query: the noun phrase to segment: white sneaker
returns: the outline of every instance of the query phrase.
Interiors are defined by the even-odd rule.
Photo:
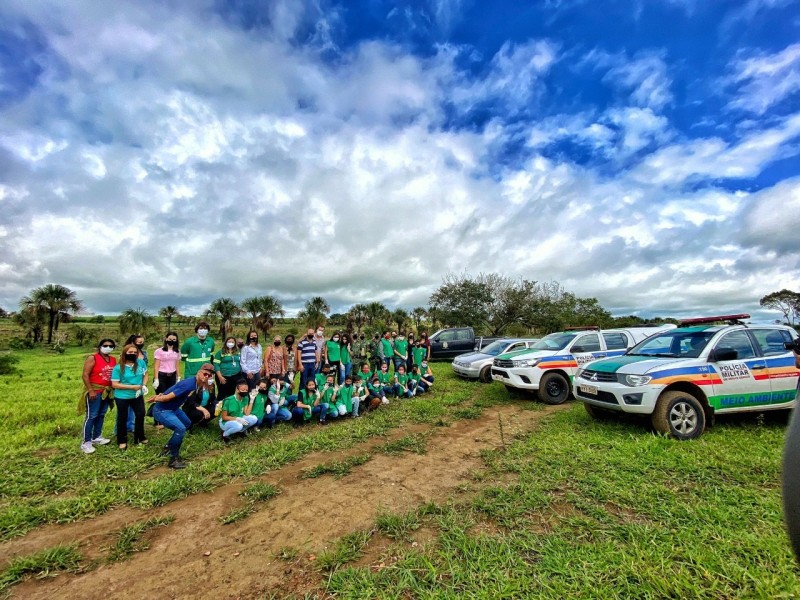
[[[83,442],[80,447],[83,452],[87,454],[95,453],[95,449],[91,441],[88,442]]]
[[[97,445],[104,445],[109,444],[111,440],[107,438],[105,438],[101,436],[91,440],[91,443]]]

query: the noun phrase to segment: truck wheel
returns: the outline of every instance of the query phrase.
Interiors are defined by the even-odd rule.
[[[570,393],[570,388],[568,380],[562,374],[553,372],[554,373],[547,373],[541,378],[538,394],[540,400],[545,403],[551,405],[556,405],[564,403],[569,397]]]
[[[652,422],[654,429],[659,432],[681,440],[693,439],[698,437],[705,431],[706,419],[702,404],[696,397],[686,392],[678,391],[670,391],[662,394],[657,403],[652,416]]]
[[[491,369],[491,365],[487,365],[487,366],[483,368],[480,372],[479,376],[479,380],[484,383],[492,383]]]
[[[593,405],[588,403],[584,403],[584,406],[587,413],[592,419],[599,420],[607,419],[613,416],[613,411],[599,407]]]

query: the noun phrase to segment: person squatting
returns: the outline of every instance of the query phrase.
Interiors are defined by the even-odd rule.
[[[133,432],[133,445],[149,443],[144,430],[145,416],[152,417],[157,429],[170,429],[173,433],[161,452],[172,469],[187,467],[179,453],[186,433],[216,423],[222,444],[230,444],[235,437],[245,437],[285,422],[297,428],[313,422],[323,425],[342,418],[358,418],[389,403],[391,398],[410,398],[431,390],[435,379],[429,365],[430,349],[426,332],[416,341],[413,333],[377,333],[368,341],[365,335],[336,331],[326,340],[323,326],[309,329],[297,344],[292,333],[282,339],[275,335],[271,346],[261,347],[258,331],[252,330],[242,340],[229,335],[218,351],[207,322],[198,322],[194,335],[180,344],[178,334],[168,331],[161,347],[154,352],[153,379],[155,394],[147,399],[150,367],[143,335],[131,336],[117,359],[112,355],[117,345],[111,338],[100,340],[95,353],[86,358],[83,370],[84,393],[81,407],[85,414],[81,451],[90,455],[97,447],[112,442],[101,435],[106,410],[117,408],[115,435],[120,451],[128,448],[128,434]],[[178,363],[184,363],[183,379],[179,375]]]

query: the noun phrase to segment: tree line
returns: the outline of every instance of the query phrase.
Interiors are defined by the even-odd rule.
[[[412,324],[418,332],[426,324],[433,329],[451,326],[471,326],[481,333],[492,336],[508,334],[545,334],[571,326],[594,325],[606,328],[642,325],[646,320],[634,315],[614,318],[594,297],[579,297],[556,282],[540,282],[493,273],[476,275],[448,273],[430,297],[428,308],[419,306],[409,311],[399,307],[392,311],[380,302],[354,304],[344,313],[331,314],[331,307],[323,297],[315,296],[306,302],[293,322],[311,327],[327,323],[358,332],[390,329],[403,330]],[[85,307],[74,291],[60,284],[48,284],[34,289],[20,300],[18,312],[8,313],[0,307],[0,317],[13,319],[31,342],[52,344],[61,324],[71,321]],[[170,331],[173,321],[183,324],[205,320],[217,325],[220,338],[224,338],[234,327],[246,323],[266,337],[278,320],[285,318],[286,310],[275,296],[261,295],[246,298],[238,302],[229,296],[214,299],[202,316],[183,316],[176,306],[168,305],[157,311]],[[800,293],[784,289],[763,296],[760,300],[761,307],[781,311],[787,324],[796,325],[800,316]],[[156,332],[160,326],[156,316],[143,309],[129,307],[117,318],[120,334]],[[76,326],[76,336],[81,344],[90,331]],[[647,321],[661,323],[671,319],[654,318]],[[99,314],[93,320],[104,319]]]

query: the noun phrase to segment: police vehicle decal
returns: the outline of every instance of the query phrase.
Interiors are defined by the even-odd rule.
[[[721,410],[745,406],[753,406],[788,403],[795,399],[796,393],[795,389],[790,390],[745,394],[740,394],[709,396],[708,399],[710,405],[716,410]]]

